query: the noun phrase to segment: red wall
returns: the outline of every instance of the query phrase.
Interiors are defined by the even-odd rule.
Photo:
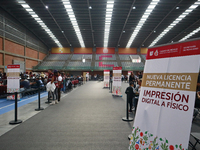
[[[118,48],[118,53],[121,54],[128,54],[126,55],[130,54],[128,55],[133,54],[137,54],[137,49],[135,48]]]
[[[3,50],[3,40],[4,39],[0,38],[0,50]]]
[[[9,55],[5,55],[5,66],[12,64],[13,64],[13,60],[25,61],[24,60],[24,58],[21,58]]]
[[[32,67],[37,65],[39,63],[37,61],[33,60],[26,59],[26,68],[32,68]]]
[[[38,57],[38,51],[31,49],[27,47],[26,48],[26,56],[29,57],[37,59]]]
[[[39,52],[39,59],[42,60],[45,58],[46,54]]]
[[[105,48],[101,47],[103,48],[96,48],[96,54],[115,54],[115,48]],[[107,50],[107,52],[104,51]]]
[[[17,44],[7,40],[5,40],[5,51],[20,55],[23,55],[24,57],[24,46]]]
[[[3,65],[3,54],[0,53],[0,65]]]
[[[74,54],[92,54],[92,48],[74,48]]]

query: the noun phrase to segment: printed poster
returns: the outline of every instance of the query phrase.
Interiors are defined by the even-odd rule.
[[[122,96],[122,92],[120,91],[122,90],[121,87],[121,81],[122,67],[113,67],[113,84],[112,88],[113,86],[112,90],[112,94],[115,95]]]
[[[110,70],[104,70],[104,87],[109,87],[109,83],[110,75]]]
[[[19,78],[20,72],[20,65],[8,65],[7,68],[7,93],[21,92],[20,91],[20,76]],[[6,97],[8,98],[6,99],[11,100],[15,100],[15,95],[11,95]],[[17,97],[18,100],[20,100],[20,94],[18,94]]]
[[[142,85],[138,104],[137,111],[134,123],[132,130],[132,136],[130,141],[129,150],[176,150],[187,150],[189,141],[192,120],[194,108],[196,90],[198,73],[199,73],[200,47],[200,40],[196,41],[193,41],[152,48],[148,50],[144,71]]]

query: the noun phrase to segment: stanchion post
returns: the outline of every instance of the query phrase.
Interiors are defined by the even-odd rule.
[[[17,117],[17,113],[18,105],[17,94],[19,93],[15,92],[15,120],[9,122],[9,124],[13,125],[22,123],[22,120],[18,120]]]
[[[122,120],[125,121],[133,121],[133,118],[129,117],[128,107],[128,103],[129,95],[128,94],[130,93],[127,93],[126,107],[126,117],[123,117]]]
[[[41,108],[40,105],[41,105],[40,98],[40,88],[38,88],[38,108],[34,110],[37,111],[44,110],[44,108]]]
[[[48,101],[44,103],[48,104],[51,103],[50,100],[50,92],[52,91],[48,91]]]
[[[112,81],[111,79],[110,86],[111,84],[110,93],[112,93]]]

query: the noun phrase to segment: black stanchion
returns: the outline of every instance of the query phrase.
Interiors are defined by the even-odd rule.
[[[17,111],[18,107],[17,104],[18,106],[17,94],[19,93],[15,92],[15,120],[9,122],[9,124],[13,125],[22,123],[22,120],[18,120],[17,117]]]
[[[112,81],[111,79],[110,85],[111,89],[110,87],[110,93],[112,93]]]
[[[48,101],[44,103],[48,104],[51,103],[50,100],[50,92],[52,91],[48,91]]]
[[[127,94],[126,107],[126,117],[123,117],[122,120],[125,121],[133,121],[133,118],[129,117],[128,106],[128,94]]]
[[[34,110],[37,111],[43,110],[45,109],[39,106],[41,105],[40,98],[40,88],[38,88],[38,108]]]

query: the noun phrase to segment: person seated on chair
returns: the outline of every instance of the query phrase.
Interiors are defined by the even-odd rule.
[[[20,92],[24,91],[31,88],[30,83],[27,79],[23,76],[20,82]],[[22,95],[25,95],[23,93],[19,96],[22,97]]]
[[[37,77],[35,81],[35,82],[30,83],[33,85],[30,87],[35,88],[44,87],[44,85],[41,79],[41,77]]]
[[[23,76],[20,82],[20,87],[24,88],[25,89],[30,89],[30,82],[24,77]]]

